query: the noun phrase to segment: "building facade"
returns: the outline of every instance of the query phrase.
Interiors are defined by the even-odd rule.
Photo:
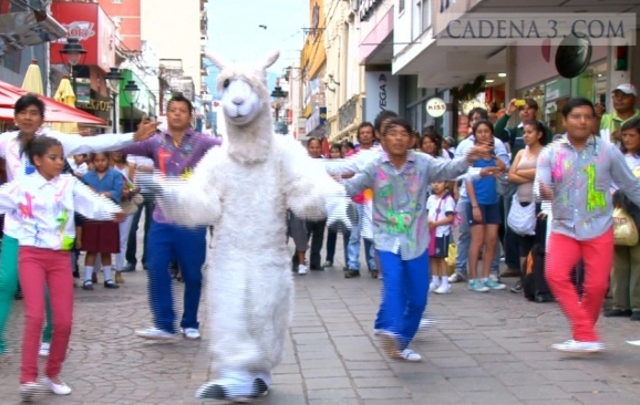
[[[301,54],[300,68],[301,72],[301,103],[302,118],[305,122],[304,138],[299,136],[299,140],[311,137],[323,138],[327,135],[326,122],[325,87],[323,80],[326,70],[326,55],[324,35],[326,17],[324,0],[310,0],[309,27],[305,30],[307,34]]]
[[[141,0],[98,0],[100,5],[113,21],[117,30],[117,36],[120,42],[122,48],[126,51],[141,51],[142,47],[141,28]]]
[[[326,89],[327,105],[327,124],[330,128],[329,135],[329,143],[335,143],[346,140],[354,141],[357,128],[363,120],[364,96],[364,67],[360,64],[358,51],[360,22],[355,3],[333,0],[330,5],[327,17],[328,24],[326,29],[327,71],[323,81]]]

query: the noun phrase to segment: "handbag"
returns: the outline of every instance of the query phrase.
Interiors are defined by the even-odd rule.
[[[626,211],[619,207],[616,207],[613,212],[614,243],[617,246],[625,246],[629,247],[637,245],[639,240],[638,229],[633,219]]]
[[[531,203],[523,207],[520,203],[516,192],[513,196],[510,212],[508,213],[507,222],[508,226],[517,234],[521,236],[530,235],[535,235],[536,221],[535,203]]]

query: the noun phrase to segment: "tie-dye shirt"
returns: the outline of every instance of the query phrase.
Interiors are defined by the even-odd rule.
[[[373,189],[373,236],[376,249],[400,254],[403,260],[411,260],[423,254],[429,245],[428,213],[425,208],[430,184],[436,181],[442,181],[464,175],[469,166],[465,157],[452,160],[436,159],[423,153],[409,151],[406,164],[400,169],[393,166],[385,152],[381,153],[355,176],[344,183],[348,194],[352,196],[368,188]]]
[[[640,182],[630,170],[622,153],[616,146],[597,137],[591,137],[581,151],[577,151],[565,135],[543,149],[538,158],[534,191],[539,194],[538,184],[544,184],[550,187],[553,192],[552,210],[553,218],[551,231],[580,240],[588,240],[603,235],[612,225],[613,204],[610,189],[613,184],[617,184],[634,204],[640,206]]]
[[[88,218],[98,220],[112,220],[115,213],[121,211],[120,207],[107,198],[98,195],[72,175],[64,174],[48,180],[36,172],[21,177],[0,187],[0,213],[13,213],[19,225],[15,228],[12,236],[18,240],[20,246],[29,246],[57,250],[70,250],[74,247],[75,231],[74,213],[78,213]]]

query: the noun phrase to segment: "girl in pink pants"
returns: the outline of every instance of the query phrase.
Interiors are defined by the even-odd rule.
[[[23,293],[25,316],[20,383],[20,391],[24,401],[31,401],[38,392],[48,390],[59,395],[68,395],[72,390],[61,380],[59,375],[65,359],[72,327],[73,285],[70,252],[74,245],[75,235],[74,212],[89,218],[100,220],[124,219],[119,206],[107,199],[96,194],[71,175],[61,175],[64,164],[64,156],[62,146],[58,140],[45,136],[41,136],[26,142],[22,149],[36,169],[33,173],[25,176],[19,181],[13,181],[0,187],[0,214],[16,210],[20,213],[20,226],[18,230],[19,252],[18,269]],[[38,382],[38,357],[40,333],[44,322],[45,304],[44,297],[45,285],[50,292],[53,321],[53,332],[49,355],[44,376]]]

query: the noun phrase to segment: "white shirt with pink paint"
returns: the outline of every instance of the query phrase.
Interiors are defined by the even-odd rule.
[[[94,136],[85,136],[66,134],[43,128],[37,132],[36,136],[45,135],[57,139],[62,145],[65,158],[78,154],[120,150],[134,142],[134,133],[120,134],[106,134]],[[0,134],[0,156],[6,160],[7,181],[9,182],[34,172],[35,168],[30,163],[26,153],[21,153],[21,143],[19,139],[19,131],[11,131]],[[5,216],[4,233],[8,236],[17,238],[19,223],[19,218],[9,213]]]
[[[107,221],[114,219],[114,214],[121,211],[120,207],[107,198],[98,195],[72,175],[66,174],[47,180],[37,172],[22,176],[18,179],[0,186],[0,213],[11,213],[18,223],[12,236],[18,240],[20,246],[28,246],[56,250],[69,250],[73,248],[76,234],[75,227],[74,214],[78,213],[90,219]]]

